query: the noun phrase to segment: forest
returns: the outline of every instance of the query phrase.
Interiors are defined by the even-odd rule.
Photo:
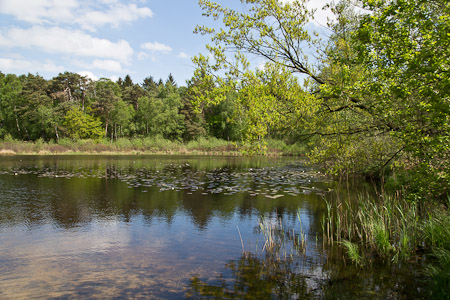
[[[189,92],[189,87],[178,87],[171,74],[166,81],[155,81],[150,75],[140,84],[134,83],[128,74],[115,82],[105,78],[94,81],[77,73],[65,72],[49,80],[37,75],[31,74],[18,76],[0,73],[0,137],[28,141],[42,140],[47,141],[53,140],[57,142],[61,139],[92,139],[107,138],[113,140],[126,137],[149,137],[160,136],[168,140],[188,141],[208,135],[227,140],[239,140],[242,129],[228,120],[233,112],[233,105],[231,101],[218,105],[212,105],[200,113],[194,110]]]

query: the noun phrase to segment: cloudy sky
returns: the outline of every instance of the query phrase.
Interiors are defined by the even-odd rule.
[[[134,82],[140,83],[146,76],[152,76],[157,80],[161,78],[166,79],[171,72],[178,84],[182,85],[192,76],[194,69],[190,57],[204,51],[204,46],[208,41],[208,37],[192,34],[196,24],[211,25],[211,20],[203,16],[196,0],[18,0],[0,0],[0,71],[4,73],[24,74],[37,73],[49,79],[61,72],[68,71],[87,75],[94,79],[105,77],[115,80],[129,74]],[[310,6],[318,8],[324,6],[325,0],[312,0]],[[326,13],[321,12],[316,16],[319,22],[326,24]],[[239,7],[239,0],[227,0],[222,2]]]

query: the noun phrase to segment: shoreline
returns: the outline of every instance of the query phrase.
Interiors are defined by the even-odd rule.
[[[168,145],[165,147],[153,147],[149,146],[145,147],[122,147],[114,144],[76,144],[70,145],[50,144],[46,143],[40,144],[36,144],[28,142],[16,142],[12,143],[6,142],[0,142],[0,157],[8,156],[27,155],[43,156],[62,155],[119,155],[177,155],[181,156],[185,155],[208,156],[232,156],[236,157],[251,156],[269,156],[273,157],[280,156],[302,157],[304,154],[293,151],[283,151],[283,149],[278,149],[270,147],[264,154],[253,153],[252,155],[246,152],[244,147],[240,148],[235,145],[231,145],[212,147],[203,147],[199,146],[191,148],[184,144]]]

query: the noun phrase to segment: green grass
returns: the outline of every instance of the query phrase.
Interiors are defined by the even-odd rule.
[[[272,259],[277,261],[291,259],[305,253],[307,245],[307,239],[306,234],[303,229],[300,214],[298,211],[297,215],[299,222],[299,228],[287,228],[284,226],[281,218],[271,219],[261,216],[259,223],[260,232],[263,234],[263,245],[261,251]]]
[[[418,213],[415,203],[408,202],[402,198],[392,195],[384,195],[378,199],[373,197],[365,196],[361,196],[357,201],[345,200],[341,199],[338,194],[326,201],[326,210],[322,223],[324,242],[330,244],[346,240],[350,242],[358,244],[360,249],[371,257],[379,257],[394,261],[405,260],[415,254],[415,250],[420,242],[420,233]]]
[[[324,240],[324,246],[339,243],[344,249],[350,261],[361,267],[373,263],[397,263],[401,261],[406,261],[413,257],[422,257],[426,263],[425,274],[429,278],[433,299],[450,299],[450,198],[448,207],[427,205],[425,209],[419,210],[415,202],[411,202],[398,195],[384,195],[377,197],[361,196],[357,201],[351,201],[340,197],[336,194],[329,200],[325,200],[324,215],[322,222],[322,228]]]
[[[230,155],[243,155],[243,146],[237,143],[223,140],[212,137],[203,137],[196,140],[184,143],[179,141],[168,140],[160,136],[150,137],[120,138],[113,141],[105,139],[92,140],[92,139],[73,140],[66,138],[61,138],[56,142],[52,141],[46,142],[41,139],[34,142],[18,141],[11,138],[4,140],[0,140],[0,154],[81,154],[169,154]],[[301,153],[294,150],[293,146],[287,146],[282,142],[274,142],[269,148],[268,155],[297,155]]]
[[[343,240],[341,243],[342,245],[346,250],[348,255],[352,262],[356,264],[357,265],[363,265],[363,258],[360,253],[358,245],[347,240]]]

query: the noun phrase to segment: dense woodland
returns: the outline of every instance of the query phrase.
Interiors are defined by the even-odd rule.
[[[97,139],[103,137],[113,140],[125,137],[150,137],[159,136],[169,140],[188,141],[205,136],[211,136],[227,140],[240,140],[241,130],[238,125],[230,123],[229,118],[233,112],[233,105],[231,100],[218,105],[212,105],[201,112],[194,111],[189,93],[189,87],[178,87],[171,74],[166,81],[156,81],[151,77],[145,78],[141,84],[134,83],[128,74],[116,82],[104,78],[94,81],[75,73],[66,72],[48,80],[36,74],[18,75],[0,73],[0,138],[10,138],[27,141],[35,141],[39,139],[58,141],[63,138],[78,139]]]

